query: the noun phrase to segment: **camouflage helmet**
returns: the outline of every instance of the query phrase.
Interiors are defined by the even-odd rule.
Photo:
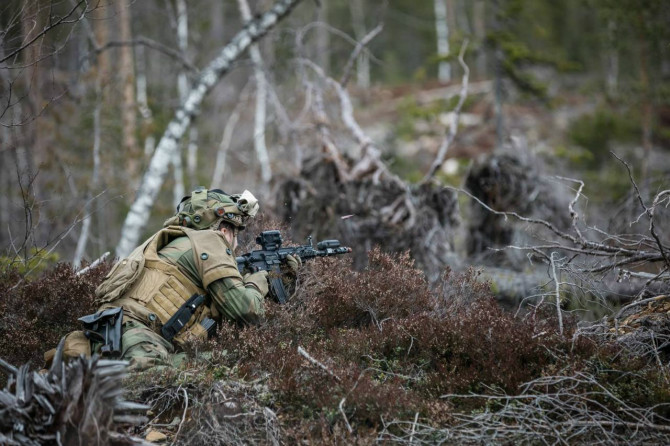
[[[164,222],[164,227],[172,225],[180,225],[199,230],[211,228],[216,230],[221,222],[225,221],[240,229],[244,229],[248,219],[255,216],[259,207],[258,202],[251,192],[246,190],[241,194],[229,195],[219,189],[208,190],[200,186],[189,196],[184,197],[177,207],[177,214]]]

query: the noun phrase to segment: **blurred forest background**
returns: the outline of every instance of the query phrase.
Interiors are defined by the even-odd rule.
[[[0,443],[35,444],[33,440],[81,444],[137,444],[126,436],[171,440],[173,444],[566,444],[670,444],[670,97],[670,2],[661,0],[6,0],[0,2],[0,249],[0,383]],[[280,228],[289,242],[338,238],[353,254],[309,263],[299,271],[291,299],[281,307],[267,299],[264,323],[242,329],[223,323],[214,339],[186,347],[188,361],[180,368],[124,377],[124,364],[81,357],[67,364],[56,359],[47,374],[29,373],[66,333],[79,328],[77,317],[95,311],[94,291],[112,265],[163,224],[182,197],[199,185],[238,194],[247,188],[260,199],[261,213],[241,236],[241,251],[252,250],[259,230]],[[108,251],[108,261],[89,267]],[[122,401],[123,396],[152,408]]]
[[[634,233],[640,228],[629,225],[640,214],[639,195],[650,205],[670,172],[670,4],[661,0],[630,1],[600,0],[529,1],[525,0],[305,1],[247,52],[236,58],[228,71],[187,114],[194,118],[180,132],[175,149],[160,150],[169,122],[177,116],[210,63],[250,19],[274,6],[272,1],[103,0],[99,1],[7,0],[0,8],[0,242],[6,262],[22,263],[26,271],[56,261],[93,261],[108,251],[122,255],[171,215],[180,199],[197,185],[219,187],[233,194],[248,188],[257,195],[265,212],[291,223],[293,239],[338,237],[355,246],[362,256],[376,243],[393,252],[408,249],[430,275],[447,264],[459,268],[473,263],[524,269],[527,251],[495,252],[491,248],[523,244],[529,239],[506,219],[489,213],[468,195],[499,211],[513,211],[554,222],[560,228],[570,228],[570,203],[582,179],[577,212],[587,228],[599,228],[610,234]],[[430,244],[435,256],[423,259],[420,245],[396,243],[415,222],[411,210],[403,215],[394,200],[406,188],[424,188],[430,180],[442,236]],[[378,164],[367,170],[374,186],[381,168],[394,185],[377,196],[359,183],[353,189],[346,185],[365,176],[365,157]],[[432,222],[413,232],[411,236],[430,238]],[[353,106],[354,125],[347,118],[342,91]],[[356,193],[376,198],[345,207],[340,201],[356,202]],[[456,186],[467,193],[446,192],[441,186]],[[639,186],[635,193],[626,166]],[[453,117],[458,117],[458,127],[449,131]],[[342,161],[351,169],[343,178]],[[347,223],[339,219],[346,214],[354,214]],[[158,168],[150,163],[168,157]],[[339,177],[328,177],[336,165]],[[446,158],[437,152],[446,144]]]

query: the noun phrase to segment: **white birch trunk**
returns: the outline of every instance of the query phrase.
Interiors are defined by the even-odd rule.
[[[171,161],[173,169],[174,179],[175,183],[173,189],[173,200],[175,204],[179,203],[186,194],[185,188],[183,180],[184,175],[183,172],[183,165],[180,150],[177,150],[174,155]]]
[[[143,45],[138,45],[136,49],[136,66],[137,70],[136,79],[136,84],[138,108],[143,120],[143,125],[145,128],[150,128],[153,121],[153,118],[151,110],[148,105],[146,66],[145,51]],[[149,158],[152,154],[155,147],[155,139],[153,135],[149,133],[146,137],[144,143],[144,154],[145,158]]]
[[[191,127],[189,134],[189,140],[187,150],[187,164],[188,176],[190,183],[191,190],[198,186],[197,169],[198,140],[198,129],[195,127]]]
[[[167,127],[144,174],[140,187],[123,224],[120,239],[116,248],[117,256],[126,257],[138,243],[153,205],[167,173],[169,163],[177,149],[178,143],[188,129],[193,119],[198,112],[205,97],[225,73],[230,69],[231,65],[251,44],[259,39],[265,34],[293,9],[301,0],[277,0],[270,10],[257,19],[247,24],[219,54],[203,69],[199,78]]]
[[[357,41],[360,41],[364,39],[367,33],[366,32],[364,18],[364,12],[362,0],[350,0],[350,7],[352,19],[352,23]],[[357,60],[357,86],[363,89],[366,89],[370,87],[370,69],[369,54],[365,51],[361,51]]]
[[[182,54],[186,54],[188,50],[188,12],[185,0],[177,0],[177,26],[178,46]],[[189,131],[189,140],[187,146],[187,167],[189,183],[192,188],[196,186],[197,154],[198,147],[197,143],[198,135],[196,127],[191,127]],[[175,164],[175,188],[174,193],[178,198],[177,204],[184,195],[184,177],[180,153],[178,161],[175,157],[175,163],[179,163],[179,167]],[[184,101],[189,89],[187,73],[183,69],[178,76],[178,88],[181,101]]]
[[[100,162],[101,121],[102,91],[102,77],[99,72],[96,79],[96,103],[93,116],[93,122],[94,128],[92,153],[93,155],[93,168],[91,182],[87,195],[82,227],[73,259],[73,266],[76,270],[80,267],[82,259],[84,255],[90,232],[90,228],[92,220],[91,203],[93,193],[97,190],[99,180]]]
[[[448,56],[450,51],[449,46],[449,30],[447,18],[447,8],[444,0],[434,0],[435,20],[438,55],[440,58],[444,58]],[[438,79],[444,83],[451,81],[451,67],[449,62],[443,60],[439,63],[438,70]]]
[[[265,135],[267,92],[267,83],[263,68],[263,63],[261,54],[257,44],[252,44],[249,50],[252,61],[254,65],[254,71],[256,82],[256,101],[253,138],[255,151],[261,168],[261,177],[264,189],[266,189],[270,181],[272,174],[268,151],[266,146]],[[242,18],[246,22],[251,21],[252,15],[247,0],[238,0],[238,3]]]
[[[177,0],[176,4],[177,8],[176,26],[178,47],[182,54],[186,54],[188,47],[188,20],[187,9],[185,0]],[[173,166],[174,183],[173,196],[177,204],[185,194],[184,178],[183,169],[181,144],[180,148],[174,153],[172,162]],[[187,76],[183,68],[178,75],[178,93],[182,104],[188,96],[189,89]]]
[[[217,153],[215,167],[210,188],[221,188],[225,171],[227,154],[232,142],[233,131],[235,128],[239,119],[240,112],[239,111],[237,106],[231,114],[225,126],[223,134]]]

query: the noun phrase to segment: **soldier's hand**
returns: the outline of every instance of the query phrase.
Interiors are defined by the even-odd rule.
[[[287,255],[287,258],[286,256],[288,266],[292,272],[297,273],[300,268],[302,267],[303,263],[300,257],[299,256]]]

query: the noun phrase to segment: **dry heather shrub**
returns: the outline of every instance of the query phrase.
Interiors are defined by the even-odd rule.
[[[266,321],[261,325],[238,330],[231,326],[223,326],[214,347],[216,360],[230,367],[237,367],[240,374],[246,377],[269,376],[268,385],[274,396],[273,409],[295,419],[327,420],[334,432],[344,426],[339,404],[344,399],[343,409],[349,421],[359,428],[372,429],[384,419],[413,417],[416,412],[435,420],[446,420],[450,417],[451,407],[439,397],[444,393],[478,391],[489,385],[516,393],[519,384],[538,376],[553,357],[545,352],[552,347],[537,336],[533,319],[517,318],[501,309],[494,300],[487,285],[479,283],[475,272],[445,274],[442,286],[432,289],[407,254],[393,255],[375,249],[369,253],[369,266],[363,271],[353,271],[345,259],[322,259],[301,270],[297,292],[285,306],[268,303]],[[297,353],[299,345],[326,368],[326,370]]]
[[[12,364],[22,364],[29,361],[34,365],[41,365],[43,361],[43,352],[56,346],[61,337],[71,331],[78,329],[80,325],[77,318],[95,311],[94,298],[94,290],[108,272],[110,265],[105,263],[78,277],[70,265],[60,263],[35,280],[20,282],[21,277],[14,271],[7,270],[0,273],[0,356]]]
[[[414,263],[408,252],[400,254],[387,254],[375,247],[369,254],[369,263],[364,271],[355,271],[333,261],[322,262],[316,265],[316,273],[321,279],[321,284],[304,297],[307,301],[308,312],[314,318],[315,322],[325,329],[336,327],[361,327],[373,324],[381,328],[387,321],[426,311],[431,307],[432,298],[430,289],[423,273],[414,267]]]

